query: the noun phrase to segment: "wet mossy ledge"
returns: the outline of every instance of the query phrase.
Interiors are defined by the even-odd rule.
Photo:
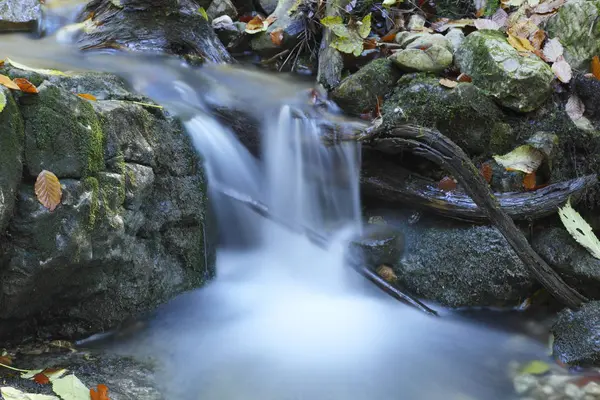
[[[36,81],[40,93],[33,95],[1,89],[7,98],[7,105],[0,114],[0,249],[0,339],[10,339],[32,334],[43,337],[78,338],[113,328],[126,319],[150,310],[180,293],[201,286],[214,275],[215,249],[213,245],[215,232],[208,216],[205,176],[198,156],[180,123],[160,109],[149,110],[128,100],[141,97],[129,92],[125,84],[111,75],[95,73],[65,76],[51,76],[19,70],[9,66],[0,72],[10,76],[26,76]],[[41,170],[51,171],[60,179],[63,191],[62,203],[52,212],[44,208],[35,197],[33,183]],[[89,101],[76,95],[83,92],[97,95],[99,101]]]

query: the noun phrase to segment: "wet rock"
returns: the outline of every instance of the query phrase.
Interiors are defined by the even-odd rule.
[[[551,83],[554,77],[549,65],[536,56],[521,56],[507,41],[503,33],[488,30],[474,32],[467,36],[455,55],[455,60],[462,72],[472,77],[474,85],[481,88],[491,95],[503,106],[521,112],[529,112],[539,107],[551,95]]]
[[[228,16],[232,19],[236,19],[238,15],[236,8],[233,3],[229,0],[213,0],[212,2],[206,11],[208,16],[212,20],[222,16]]]
[[[212,21],[212,25],[215,32],[224,45],[228,47],[235,46],[238,41],[242,38],[244,34],[245,24],[238,22],[234,23],[232,19],[227,15],[223,15],[223,16],[216,18]]]
[[[600,27],[594,22],[599,18],[600,1],[596,0],[575,0],[568,2],[559,8],[558,12],[548,20],[545,27],[550,37],[557,37],[565,48],[564,56],[574,69],[579,69],[587,71],[592,57],[600,53]]]
[[[384,125],[387,129],[392,129],[396,126],[409,122],[437,129],[450,138],[469,153],[493,155],[510,150],[516,135],[504,120],[503,113],[493,100],[487,97],[482,90],[470,83],[461,83],[454,89],[445,88],[439,84],[439,78],[424,74],[414,74],[402,76],[393,92],[386,100],[383,107]]]
[[[401,231],[396,230],[389,226],[385,225],[370,224],[366,228],[364,233],[361,238],[353,243],[354,250],[358,252],[357,256],[363,261],[365,265],[371,268],[379,267],[383,264],[391,266],[397,263],[398,259],[402,256],[404,249],[404,236]]]
[[[267,55],[278,53],[282,51],[282,47],[274,43],[271,39],[270,33],[275,30],[281,30],[283,35],[283,46],[289,48],[295,44],[299,39],[300,34],[303,33],[306,27],[306,20],[303,13],[289,13],[289,11],[295,4],[297,0],[279,0],[276,8],[270,16],[277,19],[268,27],[267,31],[253,35],[251,42],[252,50],[260,54]]]
[[[405,234],[405,248],[403,256],[393,265],[399,283],[409,291],[422,298],[437,302],[444,306],[453,307],[471,307],[488,306],[511,307],[516,306],[532,294],[536,286],[535,281],[529,274],[527,269],[498,230],[489,226],[477,226],[422,218],[417,224],[410,224],[407,219],[388,221],[396,229]]]
[[[426,20],[422,15],[417,14],[413,14],[409,19],[409,21],[407,25],[407,29],[410,31],[418,31],[423,30]]]
[[[380,59],[372,61],[366,65],[356,73],[344,79],[341,83],[332,93],[332,98],[342,109],[351,114],[357,115],[373,109],[376,107],[378,96],[385,96],[393,87],[400,76],[400,72],[395,67],[392,62],[386,59]]]
[[[449,49],[447,50],[452,50],[451,46],[447,39],[441,34],[417,33],[405,32],[401,32],[396,35],[395,39],[396,43],[400,44],[403,48],[418,49],[426,48],[435,45]]]
[[[181,292],[199,286],[212,276],[214,263],[211,226],[207,222],[206,182],[196,153],[179,123],[158,109],[144,107],[126,100],[102,100],[91,102],[81,99],[58,84],[45,81],[34,101],[8,107],[0,114],[0,124],[7,118],[17,121],[22,115],[26,134],[24,156],[25,172],[19,182],[14,215],[0,235],[0,339],[35,332],[40,335],[78,337],[111,328],[127,318],[154,307]],[[49,212],[36,200],[32,181],[42,168],[57,174],[63,186],[63,200],[54,212]],[[87,84],[84,77],[64,82],[64,87],[75,85],[93,87],[99,74],[93,74]],[[16,150],[11,159],[2,157],[0,163],[17,159],[21,153],[17,147],[2,146],[0,151]],[[18,166],[7,169],[6,176],[16,175]]]
[[[451,28],[445,36],[445,39],[449,42],[452,49],[453,53],[455,53],[465,40],[465,36],[462,30],[463,29]]]
[[[554,354],[559,357],[561,361],[569,365],[596,366],[600,365],[600,302],[594,301],[586,303],[577,311],[566,309],[559,314],[556,322],[552,328],[552,332],[554,336],[554,342],[553,346]]]
[[[534,248],[551,267],[558,272],[561,276],[570,286],[574,287],[588,298],[596,299],[600,299],[600,260],[595,258],[583,247],[575,241],[565,229],[556,227],[544,230],[535,236],[532,244]]]
[[[451,52],[445,47],[437,45],[433,45],[423,50],[416,48],[410,48],[398,51],[389,58],[402,70],[407,71],[430,72],[441,72],[452,64],[453,56]]]
[[[0,222],[0,233],[4,231],[8,223],[14,212],[14,208],[22,173],[22,157],[24,142],[24,132],[23,121],[11,92],[6,88],[0,86],[0,96],[6,100],[6,104],[0,114]]]
[[[582,75],[576,75],[573,80],[574,90],[575,92],[585,105],[585,110],[586,114],[596,118],[600,117],[600,80],[593,77],[588,78]]]
[[[41,18],[41,5],[39,0],[4,0],[0,2],[0,31],[29,31],[34,29],[37,21]]]
[[[259,3],[265,13],[270,14],[274,12],[277,6],[278,2],[277,0],[259,0]]]

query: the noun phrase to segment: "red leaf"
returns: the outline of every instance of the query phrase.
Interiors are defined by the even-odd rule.
[[[482,175],[488,184],[491,182],[492,178],[493,172],[492,168],[489,163],[485,163],[480,167],[480,171]]]
[[[383,37],[382,37],[381,41],[383,42],[390,43],[395,41],[396,33],[388,33],[388,34]]]
[[[438,184],[438,188],[443,191],[446,192],[452,191],[456,189],[457,187],[457,182],[453,179],[447,176],[443,178],[442,178]]]
[[[50,383],[50,381],[48,377],[45,374],[41,373],[37,373],[33,378],[34,381],[39,384],[46,384]]]
[[[596,79],[600,79],[600,59],[598,56],[594,56],[592,59],[591,66],[591,71],[593,75]]]

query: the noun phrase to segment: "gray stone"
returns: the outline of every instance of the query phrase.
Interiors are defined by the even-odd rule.
[[[357,72],[343,80],[339,86],[332,93],[332,98],[342,109],[351,114],[357,115],[375,109],[378,96],[385,96],[394,86],[401,74],[395,67],[392,62],[386,59],[379,59],[370,62]]]
[[[418,14],[412,14],[407,25],[407,29],[410,31],[418,31],[423,29],[426,22],[426,18]]]
[[[463,29],[451,28],[445,36],[446,39],[450,44],[452,48],[453,53],[457,51],[458,49],[462,44],[465,39],[465,36],[462,30]]]
[[[236,19],[238,13],[234,4],[229,0],[213,0],[208,9],[206,10],[208,15],[211,20],[223,16],[228,16],[232,19]]]
[[[260,5],[267,14],[269,14],[273,13],[277,6],[278,2],[278,0],[259,0]]]
[[[41,5],[39,0],[2,0],[0,3],[0,31],[27,31],[32,30],[35,26],[35,22],[41,18]]]
[[[545,27],[550,37],[554,37],[558,38],[565,49],[564,57],[570,63],[573,68],[587,71],[592,57],[600,53],[600,27],[596,22],[599,16],[600,0],[571,0],[558,9],[558,12],[548,20]]]
[[[551,85],[554,75],[548,64],[536,56],[521,56],[507,41],[505,35],[501,32],[487,30],[474,32],[467,36],[455,55],[455,60],[462,72],[468,75],[473,79],[473,83],[494,97],[503,106],[521,112],[529,112],[541,106],[549,97],[551,93]]]
[[[553,346],[554,354],[559,357],[562,362],[571,365],[575,365],[588,366],[592,365],[596,366],[600,365],[600,302],[595,301],[586,303],[577,311],[566,309],[559,314],[556,322],[551,329],[554,336],[554,342]]]
[[[431,46],[436,45],[447,48],[448,50],[452,50],[452,47],[448,40],[444,36],[440,34],[418,33],[413,33],[404,31],[397,34],[394,40],[404,48],[408,48],[419,49],[426,48]]]
[[[369,224],[360,239],[352,243],[352,249],[357,251],[356,257],[362,261],[367,267],[376,268],[384,264],[390,266],[395,265],[402,255],[404,250],[404,235],[399,231],[385,225],[377,225]]]
[[[434,72],[438,73],[452,65],[453,56],[448,48],[437,45],[432,45],[424,50],[417,48],[410,48],[399,51],[391,56],[390,57],[395,64],[402,70],[407,71],[430,72]]]
[[[546,262],[563,277],[568,284],[574,287],[588,298],[596,299],[600,299],[600,261],[592,256],[586,249],[576,242],[566,230],[562,228],[551,228],[542,231],[534,237],[532,244],[534,248]]]

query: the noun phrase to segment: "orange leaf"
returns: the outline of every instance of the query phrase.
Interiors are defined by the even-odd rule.
[[[395,41],[396,33],[388,33],[388,34],[381,38],[382,43],[383,42],[390,43]]]
[[[92,101],[97,101],[97,98],[90,94],[85,93],[81,94],[78,94],[76,95],[82,98],[85,99]]]
[[[594,56],[592,59],[591,64],[591,71],[593,75],[596,79],[600,79],[600,59],[598,56]]]
[[[46,384],[50,383],[50,381],[48,377],[45,374],[41,373],[37,373],[33,378],[34,381],[39,384]]]
[[[257,15],[249,21],[246,25],[245,32],[249,33],[251,34],[260,32],[265,30],[268,25],[264,19],[261,16]]]
[[[267,17],[265,21],[269,25],[270,25],[277,20],[277,17],[273,15],[272,15],[268,17]]]
[[[17,84],[21,91],[25,93],[35,94],[39,93],[38,89],[30,82],[27,79],[23,78],[16,78],[12,81],[16,84]]]
[[[38,176],[35,183],[35,193],[38,200],[42,205],[52,211],[59,205],[62,197],[62,191],[60,182],[56,176],[51,172],[43,169]]]
[[[457,77],[457,81],[460,82],[472,82],[472,78],[468,75],[464,73],[462,73]]]
[[[100,384],[98,385],[97,386],[97,391],[92,388],[90,390],[90,394],[91,400],[111,400],[108,396],[108,388],[106,385]]]
[[[376,39],[372,38],[368,38],[370,39],[365,39],[363,42],[363,47],[365,50],[369,50],[377,48],[377,43]]]
[[[2,85],[10,89],[16,90],[20,90],[19,86],[8,77],[8,76],[0,74],[0,85]]]
[[[523,185],[525,189],[529,191],[531,190],[535,190],[536,188],[536,176],[535,172],[531,172],[533,173],[526,174],[523,180]]]
[[[438,184],[438,188],[443,191],[448,192],[456,189],[457,187],[457,182],[453,179],[447,176],[443,178],[442,178]]]
[[[280,47],[283,42],[284,36],[282,27],[274,30],[270,33],[270,37],[273,44]]]
[[[7,355],[8,356],[0,356],[0,364],[7,365],[9,366],[12,365],[12,359],[11,357]]]
[[[489,163],[485,163],[480,167],[480,171],[482,175],[488,184],[491,182],[493,174],[493,172],[492,168]]]

